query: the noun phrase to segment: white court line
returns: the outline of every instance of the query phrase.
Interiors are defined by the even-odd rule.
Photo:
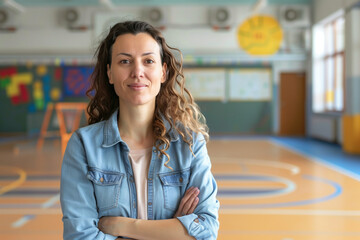
[[[24,216],[13,223],[12,226],[13,228],[17,228],[21,227],[36,216],[32,215],[27,215],[25,216]]]
[[[40,215],[38,214],[32,214],[30,215],[26,215],[22,217],[13,223],[12,226],[13,228],[17,228],[21,227],[34,218],[35,218],[36,215]],[[42,209],[47,211],[50,209],[47,209],[59,201],[60,197],[60,194],[57,194],[49,199],[41,205],[41,207]],[[12,211],[14,211],[13,209]]]
[[[230,208],[228,209],[220,208],[220,213],[225,214],[229,214],[252,215],[298,215],[321,216],[332,216],[355,217],[359,217],[360,215],[360,211],[346,210],[318,210],[296,209],[238,209]]]
[[[42,208],[48,208],[57,203],[60,199],[60,194],[58,194],[54,196],[44,203],[42,204]]]
[[[280,146],[288,150],[289,151],[299,155],[301,155],[313,161],[323,165],[331,169],[341,173],[354,179],[358,181],[360,181],[360,175],[354,173],[344,168],[338,166],[327,161],[321,159],[312,155],[306,153],[293,147],[279,141],[278,140],[269,138],[270,143]]]
[[[228,163],[234,163],[238,164],[239,163],[245,163],[249,165],[254,165],[267,166],[275,168],[280,168],[285,169],[291,172],[291,174],[296,175],[300,173],[300,168],[297,166],[292,164],[281,162],[264,160],[252,159],[245,159],[233,157],[213,157],[214,160],[215,158],[215,162]]]

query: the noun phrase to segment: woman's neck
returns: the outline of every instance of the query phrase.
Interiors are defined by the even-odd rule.
[[[141,149],[151,147],[153,144],[153,124],[154,112],[155,106],[151,107],[143,105],[141,106],[131,107],[124,105],[120,103],[118,121],[118,125],[122,140],[126,142],[130,149]]]

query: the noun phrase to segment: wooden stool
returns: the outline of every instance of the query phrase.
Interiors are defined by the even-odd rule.
[[[39,138],[37,144],[37,148],[38,150],[42,149],[45,137],[50,136],[52,132],[48,131],[48,127],[54,108],[55,110],[59,125],[59,129],[57,132],[61,138],[61,148],[62,156],[64,155],[67,143],[71,136],[74,131],[79,128],[82,112],[83,114],[83,110],[87,119],[88,115],[86,111],[87,103],[79,102],[65,102],[61,103],[48,103],[47,108],[42,125]],[[68,132],[66,126],[66,119],[64,115],[64,110],[76,110],[74,119],[71,125],[71,130],[72,131]]]

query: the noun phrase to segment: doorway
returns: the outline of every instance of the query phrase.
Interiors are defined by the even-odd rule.
[[[280,116],[279,131],[279,135],[284,136],[305,136],[305,123],[306,89],[306,74],[304,73],[292,72],[280,73]]]

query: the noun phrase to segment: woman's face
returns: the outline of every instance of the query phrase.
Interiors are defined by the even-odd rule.
[[[131,34],[126,34],[118,36],[112,48],[112,63],[110,68],[109,64],[107,72],[110,84],[113,84],[116,93],[119,97],[120,105],[125,104],[135,105],[134,106],[147,104],[150,106],[155,106],[155,97],[159,94],[161,83],[165,82],[166,64],[162,65],[161,63],[160,48],[157,42],[147,33],[139,33],[135,35]]]

